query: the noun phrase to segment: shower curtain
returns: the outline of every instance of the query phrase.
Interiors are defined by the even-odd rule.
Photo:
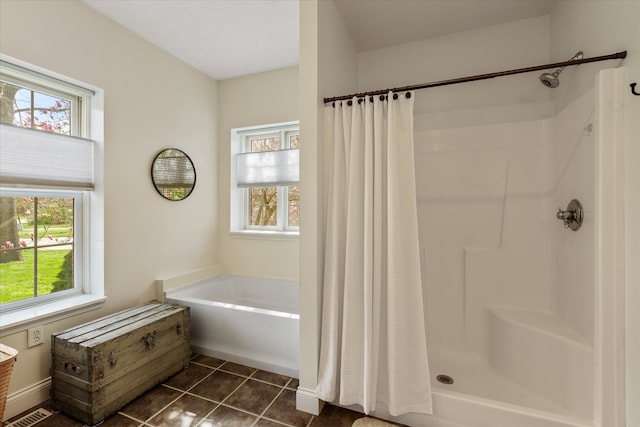
[[[376,410],[376,403],[387,405],[390,414],[395,416],[410,412],[432,414],[432,403],[425,333],[417,221],[413,142],[413,113],[414,93],[408,92],[393,99],[394,95],[344,102],[325,107],[325,142],[331,151],[325,232],[325,249],[319,378],[317,394],[320,399],[345,405],[360,404],[367,414]]]

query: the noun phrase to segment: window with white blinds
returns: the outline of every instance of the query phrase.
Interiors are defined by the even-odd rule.
[[[299,163],[300,135],[298,122],[288,122],[261,126],[233,129],[231,135],[231,231],[249,233],[253,232],[262,233],[297,234],[299,229],[299,202],[300,198],[299,183]]]
[[[22,62],[9,60],[3,55],[0,61],[0,309],[4,313],[0,320],[0,330],[93,304],[104,299],[103,266],[103,209],[102,176],[95,171],[102,171],[102,156],[96,156],[96,136],[102,141],[102,131],[91,128],[90,117],[103,119],[102,93],[59,75]]]

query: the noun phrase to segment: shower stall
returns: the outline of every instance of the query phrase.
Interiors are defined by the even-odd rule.
[[[393,417],[381,406],[372,415],[413,426],[442,427],[473,426],[566,427],[615,426],[624,424],[623,291],[621,256],[624,252],[622,179],[623,173],[622,137],[624,68],[597,70],[592,88],[557,103],[550,99],[487,108],[433,112],[442,100],[461,99],[466,89],[459,85],[416,94],[414,126],[417,213],[428,358],[433,400],[433,415],[410,413]],[[571,75],[559,77],[565,65],[537,77],[528,71],[540,70],[535,66],[519,76],[497,79],[477,92],[481,94],[504,84],[501,93],[525,86],[533,91],[554,91],[571,84]],[[584,60],[581,51],[567,62]]]
[[[459,117],[450,117],[434,129],[426,115],[416,114],[414,131],[418,213],[428,354],[433,390],[434,416],[411,414],[394,419],[410,425],[441,426],[611,426],[619,423],[616,400],[621,384],[618,347],[621,319],[617,258],[621,246],[619,177],[622,156],[620,134],[623,69],[612,69],[599,72],[594,87],[560,110],[534,104],[514,112],[508,107],[496,109],[461,127]],[[552,76],[557,83],[559,70]]]

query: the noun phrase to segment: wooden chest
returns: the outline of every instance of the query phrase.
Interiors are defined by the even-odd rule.
[[[89,425],[97,424],[149,389],[188,366],[190,358],[190,327],[189,308],[176,305],[150,302],[141,306],[114,314],[52,335],[52,364],[51,373],[52,381],[51,396],[55,408]]]

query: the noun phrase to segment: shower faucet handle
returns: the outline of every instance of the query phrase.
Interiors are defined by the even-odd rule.
[[[558,210],[556,216],[559,220],[562,220],[565,224],[565,228],[569,228],[569,223],[574,220],[575,216],[575,211],[564,210],[560,207],[558,207]]]
[[[569,228],[574,231],[576,231],[581,227],[583,220],[583,209],[581,203],[577,199],[572,199],[565,211],[560,206],[556,214],[557,219],[563,221],[565,228]]]

